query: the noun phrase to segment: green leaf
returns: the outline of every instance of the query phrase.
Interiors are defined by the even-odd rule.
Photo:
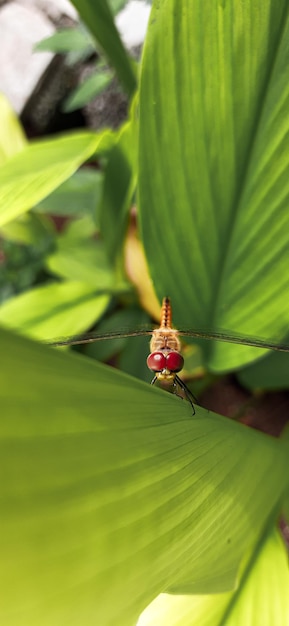
[[[119,133],[119,137],[111,151],[105,170],[102,198],[100,204],[100,228],[106,248],[108,256],[112,263],[116,263],[118,259],[123,253],[123,247],[133,195],[136,188],[136,161],[135,157],[136,149],[136,138],[135,127],[132,120],[123,125]]]
[[[48,51],[56,53],[67,53],[72,51],[77,52],[85,52],[86,54],[90,54],[95,51],[92,39],[87,31],[79,27],[67,28],[61,29],[51,36],[42,40],[35,45],[34,50],[38,52],[43,51]]]
[[[59,247],[65,247],[77,243],[86,241],[95,237],[97,229],[94,219],[90,215],[86,215],[86,216],[78,219],[74,219],[68,222],[63,232],[59,233],[58,240]]]
[[[117,310],[109,316],[105,316],[98,325],[97,332],[102,333],[108,333],[113,331],[131,328],[131,329],[140,327],[144,322],[144,313],[138,308],[128,308]],[[81,346],[87,356],[103,361],[107,361],[126,348],[127,347],[127,353],[131,354],[130,349],[135,342],[135,338],[126,338],[121,336],[107,341],[97,341]],[[145,355],[142,364],[142,354],[138,352],[138,363],[139,369],[145,364]],[[138,376],[138,373],[130,371],[133,375],[145,380],[143,376]],[[148,341],[146,336],[146,344],[148,349]],[[119,369],[119,360],[117,364]],[[146,317],[145,323],[148,321]]]
[[[44,51],[50,51],[55,53],[66,54],[66,63],[69,65],[75,65],[76,63],[80,63],[96,53],[99,55],[98,47],[85,25],[81,23],[74,28],[67,28],[61,29],[50,37],[44,39],[37,43],[33,49],[39,52]]]
[[[97,4],[94,0],[73,0],[73,4],[77,9],[81,17],[90,31],[102,48],[110,63],[114,68],[122,85],[131,98],[136,88],[136,77],[133,65],[126,52],[114,23],[110,8],[106,0],[98,0]]]
[[[64,112],[68,112],[73,111],[80,108],[86,104],[96,96],[106,89],[106,88],[111,82],[113,74],[107,71],[102,72],[97,72],[90,76],[80,85],[72,92],[66,100],[62,108]]]
[[[26,145],[26,141],[24,133],[20,123],[5,96],[0,93],[0,118],[1,122],[0,129],[0,165],[5,162],[8,158],[21,151]]]
[[[103,290],[111,292],[118,288],[113,271],[109,266],[106,257],[102,243],[88,240],[67,242],[64,238],[63,242],[59,239],[59,247],[57,251],[50,255],[47,259],[47,267],[53,273],[69,280],[75,280],[83,282],[95,287],[98,291]]]
[[[108,305],[110,299],[108,295],[100,295],[95,286],[81,282],[72,281],[68,282],[47,284],[33,289],[6,301],[0,308],[0,324],[41,340],[47,340],[63,336],[77,334],[86,330],[101,317]]]
[[[79,220],[75,220],[70,223],[64,232],[56,240],[56,250],[47,257],[46,265],[51,272],[63,278],[73,281],[77,280],[94,286],[97,291],[105,291],[110,293],[127,291],[130,287],[126,281],[116,279],[115,273],[108,261],[105,248],[103,242],[95,237],[95,227],[94,223],[90,217],[88,216]]]
[[[289,153],[286,149],[289,126],[288,40],[289,34],[289,9],[286,0],[277,3],[273,0],[205,2],[201,0],[169,0],[154,3],[143,57],[140,94],[140,152],[139,195],[143,238],[153,281],[160,298],[168,293],[173,299],[176,325],[207,329],[212,328],[265,337],[284,336],[288,329],[289,311],[287,303],[289,226],[288,198],[289,194]],[[250,362],[262,354],[254,349],[218,343],[208,348],[207,361],[212,370],[224,371]]]
[[[45,626],[63,623],[113,625],[124,626],[136,622],[137,616],[157,594],[190,578],[194,592],[216,593],[233,585],[239,563],[248,547],[254,543],[268,517],[275,509],[286,482],[287,455],[279,441],[196,407],[196,414],[192,417],[190,405],[171,395],[77,355],[65,354],[1,331],[1,349],[5,357],[0,364],[0,475],[6,478],[0,483],[0,526],[1,578],[0,621],[7,626]]]
[[[0,169],[0,225],[8,222],[27,210],[40,201],[74,173],[76,169],[94,153],[106,139],[106,132],[98,134],[91,132],[77,133],[53,139],[36,142],[30,145],[8,161]]]
[[[174,596],[165,594],[159,595],[144,612],[137,623],[137,626],[221,626],[235,626],[239,625],[254,626],[271,626],[276,623],[280,626],[287,626],[289,618],[289,599],[288,592],[289,578],[286,549],[278,532],[274,529],[258,547],[252,558],[250,563],[242,578],[236,591],[224,594],[204,596]]]
[[[145,381],[150,383],[153,377],[152,372],[147,368],[146,359],[149,353],[149,344],[147,336],[138,336],[140,337],[128,338],[123,350],[121,352],[118,365],[121,370]],[[130,324],[131,328],[142,328],[149,327],[151,323],[149,317],[142,311],[138,309],[132,309],[130,312],[131,319]],[[133,322],[133,313],[135,319]]]
[[[45,216],[38,215],[31,211],[30,213],[22,215],[18,218],[4,225],[0,230],[2,236],[7,239],[28,245],[33,245],[39,247],[42,245],[45,247],[54,239],[54,230],[51,221]]]
[[[84,167],[77,171],[50,194],[38,203],[35,210],[54,215],[68,216],[88,214],[93,215],[97,224],[97,208],[101,193],[103,178],[102,172],[88,167]]]
[[[108,0],[108,3],[113,14],[115,15],[122,10],[127,3],[127,0]]]
[[[288,389],[289,383],[289,357],[288,353],[282,352],[279,353],[275,352],[270,354],[265,358],[261,359],[257,362],[250,364],[237,372],[238,379],[242,385],[250,389],[260,389],[273,390]]]

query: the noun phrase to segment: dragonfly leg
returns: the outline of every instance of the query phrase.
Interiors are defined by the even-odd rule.
[[[187,387],[183,381],[176,375],[174,379],[173,386],[175,395],[176,395],[182,399],[184,398],[177,393],[177,388],[180,387],[184,393],[186,398],[189,402],[191,405],[193,413],[191,414],[195,415],[195,411],[194,404],[199,404],[197,400],[190,390]],[[158,379],[156,375],[155,375],[151,381],[151,385],[154,385]]]
[[[193,411],[193,415],[195,415],[195,409],[194,404],[199,404],[196,398],[181,379],[176,375],[175,378],[174,383],[174,387],[176,390],[177,386],[177,385],[181,388],[185,395],[187,400],[188,400],[191,405]]]

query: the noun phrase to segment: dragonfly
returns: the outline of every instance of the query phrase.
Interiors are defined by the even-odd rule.
[[[169,297],[164,297],[162,302],[160,322],[159,327],[152,329],[120,330],[107,333],[88,333],[46,342],[49,346],[59,347],[91,343],[96,341],[124,337],[151,336],[150,345],[150,353],[147,358],[147,366],[154,374],[151,384],[153,385],[158,381],[162,384],[169,384],[176,395],[180,395],[179,390],[182,392],[191,405],[195,414],[194,405],[199,402],[178,375],[185,363],[181,351],[181,343],[179,337],[190,337],[198,339],[212,340],[272,350],[289,352],[289,345],[275,341],[259,339],[243,335],[243,336],[220,332],[196,330],[174,329],[172,322],[172,305]]]

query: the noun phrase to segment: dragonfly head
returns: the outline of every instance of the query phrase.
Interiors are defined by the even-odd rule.
[[[151,352],[147,358],[147,364],[149,369],[154,372],[159,380],[173,381],[176,373],[182,369],[184,364],[184,360],[182,356],[178,351],[172,350],[160,350],[158,351]]]

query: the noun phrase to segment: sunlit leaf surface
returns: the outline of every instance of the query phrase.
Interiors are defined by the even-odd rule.
[[[109,304],[109,296],[98,293],[95,284],[73,281],[67,281],[62,283],[52,283],[34,288],[3,303],[0,309],[0,324],[41,340],[48,340],[53,338],[82,332],[99,319]]]
[[[282,626],[287,626],[289,619],[289,597],[288,592],[289,576],[286,549],[277,531],[272,531],[260,544],[254,553],[240,581],[239,588],[235,591],[223,594],[202,596],[181,596],[162,594],[146,609],[138,621],[137,626],[271,626],[275,624]]]
[[[255,541],[268,516],[276,506],[285,485],[287,459],[280,442],[197,407],[194,417],[189,403],[118,372],[76,355],[70,355],[1,332],[0,399],[0,472],[3,479],[0,485],[0,528],[1,576],[0,621],[7,626],[48,626],[65,623],[107,626],[133,624],[144,609],[159,593],[174,586],[181,590],[190,581],[192,593],[215,593],[233,587],[238,566],[245,552]]]
[[[102,142],[106,140],[106,133],[97,134],[90,132],[77,133],[57,138],[36,142],[28,146],[5,163],[0,169],[0,225],[4,224],[31,208],[72,175],[75,170],[95,152]]]
[[[4,94],[0,93],[0,118],[1,122],[0,129],[0,164],[5,163],[6,160],[23,149],[26,145],[26,141],[24,133],[20,123],[10,105]]]

